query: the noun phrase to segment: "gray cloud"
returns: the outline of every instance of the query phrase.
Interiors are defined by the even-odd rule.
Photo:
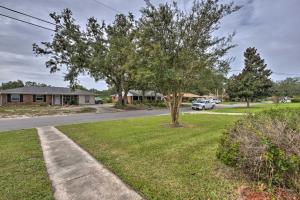
[[[250,46],[256,46],[270,68],[274,71],[280,73],[286,73],[285,75],[273,74],[273,79],[277,80],[285,78],[286,74],[300,74],[300,68],[298,60],[300,45],[300,0],[236,0],[235,3],[245,5],[240,11],[224,18],[221,29],[217,34],[226,35],[236,30],[237,34],[234,41],[238,46],[230,51],[228,56],[236,57],[236,61],[231,64],[233,69],[238,70],[243,67],[243,51]],[[43,82],[57,86],[65,86],[69,84],[63,81],[64,71],[50,75],[44,64],[45,58],[35,57],[32,51],[32,43],[51,40],[52,33],[48,31],[8,19],[0,17],[0,82],[19,79]],[[104,20],[110,23],[114,18],[115,12],[100,5],[94,0],[49,0],[45,1],[39,0],[27,0],[25,4],[23,0],[2,0],[0,4],[27,13],[49,20],[49,12],[59,12],[65,8],[70,8],[79,24],[84,27],[88,17],[94,16],[99,20]],[[104,3],[125,13],[130,12],[139,17],[139,10],[144,4],[143,0],[132,0],[128,1],[120,0],[100,0]],[[81,84],[91,88],[105,89],[106,87],[104,80],[97,83],[87,76],[80,76]],[[9,12],[0,8],[0,13],[6,14],[51,28],[51,25],[44,23]],[[190,7],[192,0],[178,0],[179,5],[184,9],[188,9]],[[154,3],[166,2],[166,0],[155,0]],[[230,0],[223,0],[224,3]]]

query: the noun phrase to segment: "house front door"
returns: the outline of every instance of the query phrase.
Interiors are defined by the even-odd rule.
[[[55,100],[54,101],[55,105],[60,105],[61,104],[61,100],[60,95],[55,95],[54,98]]]

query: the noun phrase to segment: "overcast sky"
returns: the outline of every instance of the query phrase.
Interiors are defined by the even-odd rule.
[[[290,76],[300,76],[300,66],[299,62],[300,52],[300,0],[235,0],[236,3],[244,6],[241,10],[227,17],[223,20],[222,27],[218,34],[223,35],[236,31],[236,35],[233,42],[239,46],[231,50],[228,56],[235,57],[235,61],[231,64],[232,73],[238,73],[243,67],[243,51],[248,47],[256,47],[261,55],[265,60],[269,68],[274,72],[272,76],[273,80],[280,80]],[[50,41],[53,33],[49,31],[38,28],[0,16],[0,83],[18,79],[26,81],[28,80],[45,83],[55,86],[66,86],[69,84],[63,81],[63,71],[55,74],[50,74],[44,63],[46,59],[39,57],[34,57],[32,50],[32,43],[38,43],[44,41]],[[96,0],[0,0],[0,5],[4,6],[36,16],[50,21],[49,12],[59,12],[65,8],[70,8],[73,12],[75,18],[80,25],[84,26],[88,17],[94,16],[99,20],[112,21],[116,12],[96,2]],[[98,0],[119,11],[126,13],[130,12],[139,17],[139,10],[144,4],[144,0]],[[95,82],[90,78],[86,76],[80,78],[81,84],[89,88],[105,89],[107,87],[104,81]],[[51,25],[43,23],[27,17],[0,8],[0,13],[35,23],[52,28]],[[192,0],[178,0],[182,9],[188,10]],[[163,2],[168,0],[152,0],[156,4]]]

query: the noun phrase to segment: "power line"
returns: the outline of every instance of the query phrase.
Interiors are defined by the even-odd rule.
[[[293,76],[300,76],[300,74],[292,74],[288,73],[276,72],[272,72],[275,74],[280,75]]]
[[[0,16],[6,17],[17,21],[32,25],[33,26],[34,26],[48,30],[52,31],[56,31],[54,30],[49,28],[36,24],[29,22],[19,19],[6,15],[0,13]]]
[[[292,73],[288,73],[278,72],[272,71],[272,73],[277,75],[292,76],[300,76],[300,74]],[[235,70],[231,70],[228,72],[240,72],[243,70],[233,69]]]
[[[49,21],[36,17],[22,12],[12,9],[8,8],[9,7],[1,6],[0,4],[0,8],[2,8],[13,12],[29,17],[40,21],[50,24],[55,25],[57,25]]]
[[[118,13],[121,13],[121,11],[119,11],[119,10],[112,7],[106,4],[105,4],[102,2],[98,0],[94,0],[95,2],[103,6],[104,7],[105,7]]]

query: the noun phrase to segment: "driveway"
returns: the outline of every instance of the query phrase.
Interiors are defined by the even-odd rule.
[[[46,116],[27,118],[4,119],[0,119],[0,132],[3,131],[15,130],[33,128],[37,127],[62,125],[71,124],[90,122],[103,121],[123,119],[138,117],[151,116],[160,115],[169,113],[169,110],[165,109],[161,109],[159,110],[145,110],[129,111],[109,113],[102,113],[78,114],[63,116]],[[235,107],[242,107],[246,104],[241,104],[225,105],[220,104],[215,108],[217,109]],[[188,107],[184,108],[181,108],[181,111],[188,112],[193,111]]]

